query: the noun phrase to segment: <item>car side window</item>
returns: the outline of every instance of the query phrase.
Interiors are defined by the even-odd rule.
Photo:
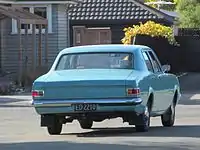
[[[153,67],[150,59],[147,53],[148,52],[143,51],[142,54],[144,58],[146,65],[149,71],[153,72]]]
[[[159,64],[154,54],[150,51],[148,52],[151,58],[154,68],[154,72],[161,72],[161,69]]]
[[[64,69],[66,65],[66,61],[67,57],[65,56],[61,56],[60,62],[59,63],[56,68],[56,70],[62,70],[63,67]]]

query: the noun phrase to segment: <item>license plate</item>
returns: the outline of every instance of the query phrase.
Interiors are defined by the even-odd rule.
[[[97,105],[95,104],[75,104],[74,106],[74,110],[77,111],[96,111],[97,107]]]

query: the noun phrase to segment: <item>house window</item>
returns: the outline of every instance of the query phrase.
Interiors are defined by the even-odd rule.
[[[32,13],[43,17],[48,19],[48,33],[52,33],[52,9],[51,5],[35,5],[33,6],[22,6],[23,8],[24,9]],[[12,33],[16,34],[17,32],[17,21],[13,19],[12,20]],[[23,23],[21,26],[21,33],[24,34],[25,32],[25,26]],[[28,25],[28,33],[32,33],[32,25]],[[39,33],[39,25],[36,25],[36,33]],[[42,33],[45,33],[45,25],[42,25]]]
[[[26,25],[25,24],[21,24],[21,29],[24,29],[25,31]],[[30,12],[30,8],[28,7],[23,7],[23,9]],[[30,24],[28,24],[28,28],[30,31],[31,28]]]
[[[47,11],[46,7],[35,7],[34,10],[34,14],[41,16],[44,18],[47,18]],[[39,25],[36,25],[36,29],[39,29]],[[45,25],[42,25],[42,28],[45,28]]]

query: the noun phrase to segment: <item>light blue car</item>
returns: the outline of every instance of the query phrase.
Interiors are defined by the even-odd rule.
[[[148,47],[140,45],[109,45],[92,45],[67,48],[60,52],[48,73],[36,79],[33,84],[32,91],[32,95],[33,99],[32,103],[36,111],[41,117],[41,127],[47,127],[49,135],[61,134],[63,124],[69,123],[77,119],[83,129],[88,129],[92,128],[93,122],[100,122],[106,119],[121,117],[123,121],[135,126],[137,132],[143,132],[148,131],[150,124],[150,117],[154,117],[161,116],[161,119],[163,126],[173,126],[175,121],[175,108],[181,96],[179,82],[176,76],[168,73],[170,66],[166,65],[162,66],[159,61],[153,50]]]

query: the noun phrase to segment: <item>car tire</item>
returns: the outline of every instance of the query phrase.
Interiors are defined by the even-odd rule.
[[[93,124],[93,121],[91,120],[86,119],[82,119],[78,121],[80,122],[79,123],[82,129],[91,129]]]
[[[175,106],[173,102],[171,105],[163,115],[161,115],[162,126],[163,125],[165,127],[172,127],[174,125],[175,119]]]
[[[62,123],[60,123],[58,118],[56,118],[53,124],[52,124],[47,127],[48,131],[49,134],[52,135],[60,135],[62,130]]]
[[[134,126],[136,127],[136,132],[147,132],[149,130],[150,124],[150,108],[151,110],[150,106],[151,106],[149,102],[146,107],[146,109],[144,113],[145,114],[142,114],[143,125],[138,125]]]

